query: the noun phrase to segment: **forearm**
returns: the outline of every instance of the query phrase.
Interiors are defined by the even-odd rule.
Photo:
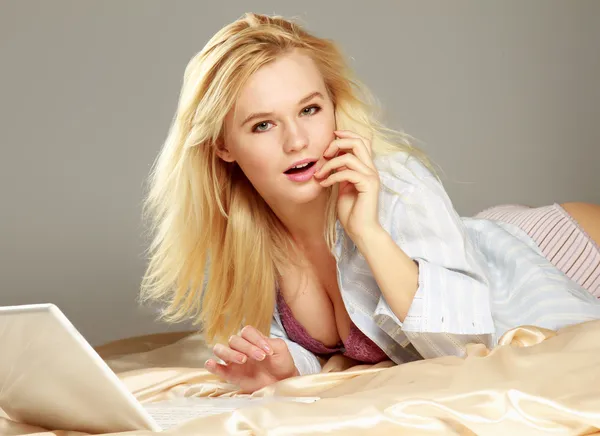
[[[358,249],[365,258],[384,297],[390,307],[399,320],[403,322],[409,310],[418,287],[418,264],[414,261],[400,248],[383,228],[379,227],[373,230],[365,232],[359,237],[353,238]]]

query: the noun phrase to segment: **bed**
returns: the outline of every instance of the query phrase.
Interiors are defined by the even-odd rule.
[[[388,362],[367,366],[358,366],[338,355],[330,359],[319,374],[286,380],[257,392],[253,396],[318,396],[320,400],[313,403],[274,402],[229,413],[195,419],[164,432],[175,435],[259,435],[263,434],[392,435],[583,435],[600,434],[600,321],[591,321],[557,331],[525,326],[509,331],[492,351],[479,344],[470,346],[466,358],[445,357],[394,366]],[[235,387],[219,380],[201,367],[211,353],[198,332],[179,332],[137,337],[116,341],[97,348],[98,352],[118,375],[140,402],[147,404],[176,398],[238,396]],[[42,429],[11,421],[0,415],[0,435],[80,436],[84,433]],[[114,435],[151,435],[147,430]]]

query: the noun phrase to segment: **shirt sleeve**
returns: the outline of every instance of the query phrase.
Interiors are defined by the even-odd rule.
[[[455,210],[440,181],[417,158],[401,155],[384,158],[389,171],[384,169],[380,171],[383,188],[387,193],[383,195],[381,200],[384,212],[381,217],[383,226],[388,229],[392,238],[407,255],[417,262],[419,267],[418,288],[404,322],[400,322],[382,295],[379,300],[375,314],[389,318],[400,327],[413,346],[426,358],[447,355],[462,355],[468,343],[483,343],[490,346],[495,329],[491,312],[490,290],[485,261],[473,245],[461,219]]]
[[[319,373],[322,368],[319,359],[311,352],[288,338],[287,335],[281,325],[278,314],[276,311],[271,326],[270,337],[283,339],[286,343],[294,361],[296,367],[301,375],[306,375]]]

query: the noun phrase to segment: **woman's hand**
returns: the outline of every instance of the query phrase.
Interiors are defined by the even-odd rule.
[[[381,227],[378,219],[379,175],[371,157],[372,153],[370,141],[355,133],[348,131],[334,131],[337,137],[324,152],[323,157],[328,160],[314,175],[324,187],[340,183],[337,206],[337,211],[340,222],[351,238],[357,243],[357,238]],[[339,151],[340,155],[336,156]]]
[[[299,375],[286,343],[282,339],[266,337],[252,326],[245,326],[239,334],[231,337],[227,346],[220,344],[214,346],[213,351],[216,356],[226,363],[221,364],[212,359],[207,360],[205,367],[211,373],[221,377],[230,383],[238,385],[243,393],[251,393],[263,387],[284,379]]]

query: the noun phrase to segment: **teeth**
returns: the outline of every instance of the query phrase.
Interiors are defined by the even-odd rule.
[[[295,169],[300,169],[305,167],[309,165],[309,163],[305,163],[305,164],[298,165],[293,168]]]

